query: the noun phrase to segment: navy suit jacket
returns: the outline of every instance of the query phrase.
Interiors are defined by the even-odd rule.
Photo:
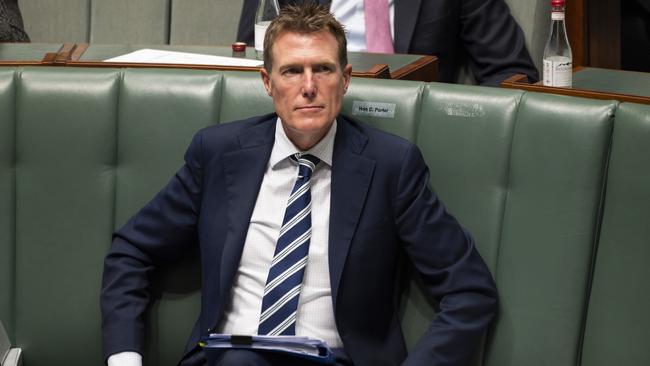
[[[461,65],[468,64],[477,82],[482,85],[497,85],[508,77],[514,74],[526,74],[531,82],[536,82],[539,78],[537,70],[526,48],[523,32],[512,17],[504,0],[394,0],[394,48],[396,53],[405,53],[437,56],[439,61],[438,82],[456,82]],[[237,39],[254,46],[254,21],[258,0],[244,0],[238,31]],[[280,4],[293,3],[308,0],[279,0]]]
[[[377,130],[339,115],[334,148],[331,182],[331,206],[329,236],[329,266],[336,325],[348,354],[357,366],[397,365],[405,360],[414,365],[464,365],[478,344],[495,311],[496,291],[490,273],[475,249],[472,238],[445,209],[434,193],[429,190],[428,170],[417,147],[404,139]],[[143,351],[143,313],[147,305],[147,270],[180,257],[185,252],[200,249],[202,272],[202,306],[200,318],[188,343],[188,353],[197,346],[198,338],[217,324],[230,298],[233,280],[238,267],[251,215],[274,142],[276,114],[272,114],[206,128],[196,134],[186,153],[185,164],[159,194],[114,235],[114,240],[105,262],[102,297],[104,347],[106,355],[126,350]],[[399,322],[398,303],[400,288],[401,258],[407,258],[421,275],[429,296],[439,301],[440,312],[432,325],[413,351],[407,354]]]

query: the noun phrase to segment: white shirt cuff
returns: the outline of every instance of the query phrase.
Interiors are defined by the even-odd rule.
[[[142,366],[142,356],[136,352],[128,351],[126,352],[122,352],[114,354],[109,357],[107,361],[107,366]]]

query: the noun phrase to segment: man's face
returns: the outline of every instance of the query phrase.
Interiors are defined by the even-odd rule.
[[[262,68],[261,73],[265,88],[273,100],[275,109],[282,121],[285,132],[291,141],[302,150],[307,150],[316,144],[327,132],[340,111],[343,97],[349,85],[351,73],[351,65],[340,66],[338,59],[338,45],[334,36],[325,30],[313,33],[305,34],[288,32],[282,33],[276,40],[270,51],[273,52],[271,74]]]

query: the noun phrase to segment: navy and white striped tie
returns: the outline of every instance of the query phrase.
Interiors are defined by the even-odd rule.
[[[276,246],[274,257],[271,264],[265,287],[258,331],[259,335],[295,335],[295,329],[296,315],[303,278],[307,263],[311,234],[311,209],[310,176],[320,160],[312,155],[297,154],[291,157],[299,162],[299,174],[288,201],[282,225]]]

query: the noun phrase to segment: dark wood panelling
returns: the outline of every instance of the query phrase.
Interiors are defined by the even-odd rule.
[[[621,4],[620,0],[590,0],[588,8],[589,25],[588,32],[589,66],[614,69],[620,69],[621,63],[620,59],[621,17]]]
[[[587,17],[585,16],[587,7],[586,2],[588,0],[569,0],[566,5],[566,20],[567,32],[573,56],[573,66],[587,66],[588,52],[586,33],[587,31]]]

